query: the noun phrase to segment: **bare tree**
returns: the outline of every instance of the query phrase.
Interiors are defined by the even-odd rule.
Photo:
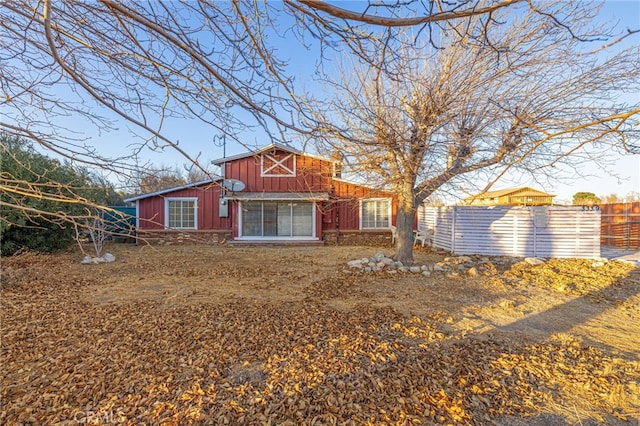
[[[178,150],[196,170],[207,171],[182,143],[167,135],[166,121],[188,117],[210,126],[212,133],[223,132],[238,143],[237,134],[254,126],[276,135],[280,127],[296,130],[295,119],[299,110],[289,88],[291,82],[284,71],[284,64],[261,37],[262,28],[276,28],[269,21],[270,5],[265,3],[257,7],[251,2],[117,2],[106,0],[97,2],[8,0],[0,4],[0,62],[2,66],[0,77],[0,131],[8,136],[30,140],[44,152],[120,176],[129,181],[150,166],[137,160],[143,150],[161,151],[168,149]],[[83,137],[76,125],[84,121],[90,123],[97,132],[110,132],[123,122],[127,124],[137,137],[130,150],[115,158],[104,157],[96,143]],[[33,214],[26,205],[13,205],[27,214]],[[64,117],[75,117],[71,125],[64,121]],[[79,203],[79,199],[68,199],[69,203]],[[241,118],[233,112],[245,111]]]
[[[400,4],[381,6],[372,1],[363,13],[330,7],[321,1],[286,1],[283,7],[268,2],[240,1],[233,2],[191,1],[152,2],[144,1],[119,2],[102,0],[96,2],[7,0],[0,7],[1,30],[0,59],[3,63],[1,104],[5,113],[0,127],[6,134],[29,139],[58,154],[99,167],[121,171],[132,168],[130,156],[145,148],[160,150],[169,147],[177,150],[193,163],[198,164],[178,142],[165,134],[166,121],[170,118],[189,117],[207,124],[213,130],[234,137],[249,126],[261,127],[277,139],[282,129],[305,133],[311,129],[299,125],[299,118],[307,115],[309,107],[299,100],[286,60],[279,57],[269,38],[282,39],[277,20],[291,12],[297,20],[297,32],[301,35],[313,29],[312,35],[324,46],[345,47],[364,56],[380,48],[380,36],[373,30],[365,31],[359,26],[372,24],[388,26],[424,25],[472,15],[486,15],[522,0],[491,1],[482,7],[477,0],[467,0],[451,4],[437,2]],[[129,123],[142,139],[140,144],[120,158],[102,158],[95,146],[86,143],[70,128],[61,128],[56,119],[62,116],[78,116],[93,122],[98,129],[113,130],[118,119]],[[252,124],[236,113],[243,110],[255,119]],[[67,86],[73,91],[62,96],[58,88]],[[378,12],[393,17],[382,21],[376,18]],[[406,20],[417,13],[421,18]],[[358,24],[344,26],[344,21]],[[91,105],[81,105],[89,99]]]
[[[621,198],[615,193],[611,193],[603,197],[601,197],[603,203],[607,204],[611,204],[620,202]]]
[[[469,188],[481,176],[493,183],[511,169],[534,175],[553,175],[555,165],[603,159],[610,153],[637,150],[640,104],[628,105],[617,99],[622,94],[640,92],[640,53],[638,45],[606,57],[585,51],[582,40],[604,37],[606,33],[590,24],[596,11],[582,5],[560,2],[554,6],[556,18],[563,16],[567,20],[555,27],[549,27],[547,16],[529,8],[524,15],[499,11],[491,19],[472,17],[452,27],[456,31],[440,32],[437,46],[430,45],[432,40],[406,36],[386,39],[393,54],[368,63],[342,62],[342,80],[327,76],[323,82],[333,87],[335,96],[315,119],[324,124],[321,138],[328,152],[338,149],[345,155],[353,173],[367,176],[367,181],[391,188],[398,197],[396,260],[412,261],[411,233],[417,206],[442,186],[463,181]],[[508,24],[493,25],[492,20]]]
[[[187,182],[181,170],[177,167],[163,166],[159,167],[140,171],[134,180],[134,189],[137,194],[149,193],[186,184]]]
[[[521,59],[500,30],[513,26],[510,20],[501,21],[503,12],[519,8],[537,18],[537,32],[545,30],[550,38],[577,43],[603,34],[575,31],[570,8],[561,2],[538,5],[525,0],[487,0],[380,2],[350,2],[347,9],[312,0],[287,0],[283,3],[243,0],[231,2],[197,1],[129,1],[99,0],[94,2],[5,0],[0,5],[0,92],[0,130],[9,136],[29,139],[46,152],[130,179],[149,165],[137,162],[143,150],[176,150],[198,169],[206,171],[186,145],[169,134],[167,122],[182,118],[194,119],[241,145],[241,133],[258,128],[274,140],[285,141],[298,134],[308,141],[329,134],[351,138],[348,131],[329,127],[320,113],[324,105],[310,102],[287,60],[293,52],[278,50],[280,40],[297,37],[294,47],[316,60],[319,72],[323,72],[326,58],[341,54],[375,70],[377,85],[383,89],[406,74],[400,66],[413,41],[438,51],[448,46],[450,33],[465,41],[469,49],[483,49],[493,52],[493,61],[478,62],[477,67],[488,67],[487,74],[496,66],[517,75]],[[115,158],[106,158],[94,142],[83,137],[76,122],[89,121],[97,132],[110,132],[124,122],[137,138],[130,150]],[[529,108],[517,109],[501,97],[491,107],[502,111],[510,139],[537,131],[527,114]],[[453,162],[448,172],[433,173],[440,180],[420,180],[419,194],[427,194],[449,178],[473,169],[468,160]],[[395,100],[405,118],[429,112],[411,92],[403,101]],[[638,112],[631,107],[612,115],[608,122],[613,128]],[[377,124],[381,136],[388,130],[384,120],[393,120],[392,102]],[[569,136],[571,127],[557,125],[545,138]],[[602,113],[580,122],[573,113],[576,125],[592,129],[591,123],[602,123]],[[451,158],[466,159],[464,140],[459,141],[459,148],[452,147]],[[516,151],[505,141],[504,158],[516,159]],[[432,102],[455,105],[449,94]],[[416,140],[434,131],[416,127]],[[602,45],[618,42],[624,36],[603,38]],[[456,131],[451,121],[448,126],[435,126],[452,134]],[[532,39],[528,50],[533,53],[541,49]],[[411,173],[420,177],[428,170],[419,167]],[[363,87],[376,91],[368,78]],[[74,117],[72,124],[62,124],[65,117]],[[575,66],[589,66],[588,57]],[[438,144],[446,153],[448,145]]]
[[[197,167],[193,164],[184,164],[183,168],[186,174],[186,181],[189,183],[202,182],[218,176],[199,167]]]
[[[96,257],[101,257],[104,245],[108,235],[106,228],[106,224],[103,217],[96,216],[91,219],[87,225],[87,228],[89,233],[89,237],[93,245]]]

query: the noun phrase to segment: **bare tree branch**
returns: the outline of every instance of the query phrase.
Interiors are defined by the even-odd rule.
[[[436,22],[447,21],[485,14],[525,1],[526,0],[505,0],[486,7],[479,7],[473,6],[467,9],[444,11],[433,13],[429,13],[425,16],[396,18],[371,15],[365,13],[352,11],[332,5],[326,2],[318,0],[297,0],[296,3],[300,3],[308,8],[304,13],[311,14],[311,11],[321,11],[334,17],[346,20],[361,22],[373,25],[392,27],[405,27],[422,25]],[[476,2],[467,1],[463,4],[471,4]],[[287,0],[290,4],[294,2],[291,0]],[[305,10],[301,8],[298,10]]]

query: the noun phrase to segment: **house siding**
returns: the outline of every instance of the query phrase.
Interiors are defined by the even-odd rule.
[[[237,159],[225,164],[225,177],[242,180],[245,184],[245,192],[279,192],[300,193],[319,192],[326,191],[330,184],[332,167],[331,163],[304,156],[297,156],[296,163],[296,176],[272,176],[262,177],[261,172],[261,164],[260,155]]]
[[[200,187],[183,189],[152,197],[139,200],[138,206],[139,224],[140,229],[149,230],[160,230],[165,229],[165,200],[168,198],[197,198],[197,216],[198,230],[202,230],[231,229],[232,217],[231,211],[228,218],[220,218],[218,201],[220,190],[219,185],[214,183]]]
[[[391,193],[385,192],[338,180],[333,180],[332,199],[330,202],[336,207],[328,209],[331,213],[331,222],[327,223],[326,230],[360,230],[360,200],[372,198],[392,198],[392,223],[395,223],[395,219],[397,208],[397,203],[395,198]]]

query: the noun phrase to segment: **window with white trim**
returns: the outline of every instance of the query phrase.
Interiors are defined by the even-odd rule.
[[[241,223],[241,237],[284,238],[309,237],[315,237],[314,223],[315,223],[314,203],[303,201],[294,202],[286,201],[248,201],[241,203],[240,219]]]
[[[197,198],[165,198],[165,226],[174,229],[197,229]]]
[[[382,198],[380,199],[369,199],[361,200],[360,217],[360,229],[374,229],[389,228],[391,224],[391,198]]]

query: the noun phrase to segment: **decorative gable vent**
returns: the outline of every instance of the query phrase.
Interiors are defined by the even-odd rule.
[[[261,155],[261,177],[296,177],[296,155],[292,153],[288,153],[279,151],[273,151],[270,153],[265,153]]]

